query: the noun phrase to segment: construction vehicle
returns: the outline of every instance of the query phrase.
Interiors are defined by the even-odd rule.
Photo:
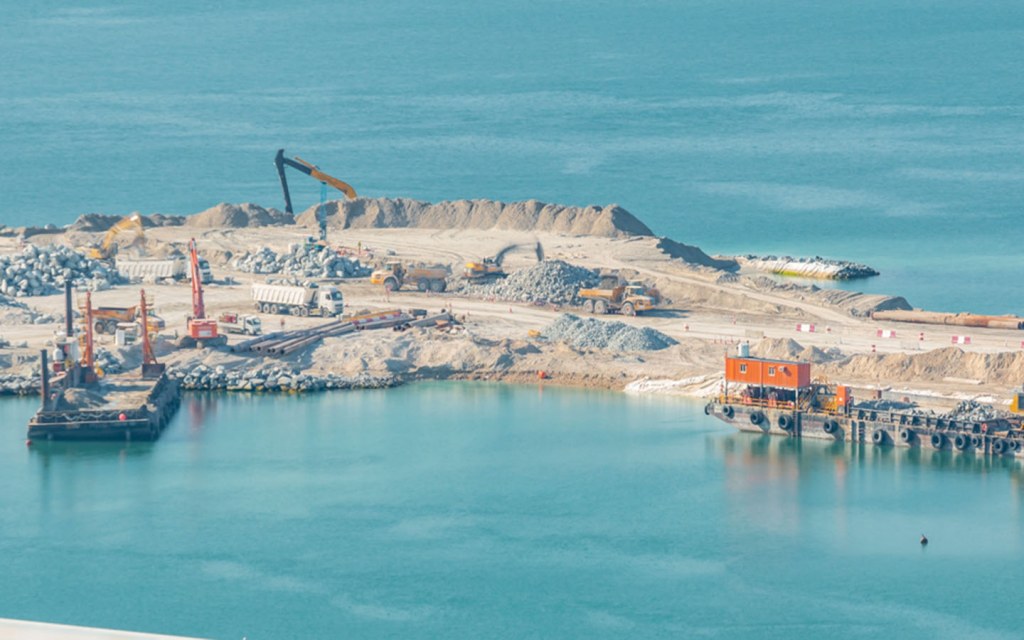
[[[89,247],[86,254],[88,258],[99,260],[110,260],[118,251],[117,240],[119,236],[133,230],[135,234],[130,244],[138,243],[144,240],[144,233],[141,215],[137,212],[123,218],[112,226],[107,232],[99,245]]]
[[[449,271],[447,267],[440,265],[436,265],[428,267],[406,267],[399,261],[387,261],[384,266],[372,272],[370,280],[371,284],[384,286],[388,291],[398,291],[407,284],[422,292],[431,291],[438,293],[446,290]]]
[[[182,257],[159,259],[124,259],[117,257],[115,265],[120,276],[130,281],[137,280],[142,280],[154,282],[162,280],[184,280],[188,274],[188,268],[187,261]]]
[[[321,182],[321,201],[317,213],[317,220],[319,227],[319,244],[326,246],[327,236],[327,223],[323,205],[326,198],[326,186],[329,185],[342,192],[350,201],[358,197],[355,191],[348,183],[322,172],[317,166],[296,156],[294,159],[285,157],[283,149],[279,149],[275,157],[275,164],[284,195],[286,213],[294,214],[284,167],[288,166],[314,178]]]
[[[116,331],[119,324],[136,323],[142,327],[141,310],[139,306],[123,307],[112,307],[106,306],[94,308],[92,312],[92,326],[95,333],[113,335]],[[156,334],[167,326],[162,318],[150,313],[145,323],[148,334]]]
[[[503,278],[507,275],[502,266],[504,259],[511,251],[529,245],[517,244],[512,244],[501,249],[495,256],[483,258],[479,261],[472,261],[466,263],[463,275],[465,279],[476,281],[485,281]],[[543,262],[544,258],[543,248],[539,240],[534,247],[538,263]]]
[[[652,310],[660,301],[660,294],[655,288],[649,288],[641,282],[637,281],[624,284],[617,274],[603,276],[597,288],[581,289],[577,295],[581,298],[584,311],[601,315],[609,313],[620,313],[627,316],[635,316],[636,314]]]
[[[1010,410],[1011,412],[1024,415],[1024,386],[1022,388],[1014,392],[1011,403]]]
[[[256,336],[262,334],[262,324],[260,318],[254,315],[242,314],[235,312],[226,312],[219,315],[217,320],[219,328],[222,332]]]
[[[216,320],[206,317],[201,275],[195,239],[189,241],[189,254],[190,276],[192,292],[192,315],[187,320],[187,334],[185,344],[190,345],[193,341],[197,346],[220,342],[227,342],[219,335],[218,326]]]
[[[145,379],[155,379],[160,377],[165,371],[166,365],[157,362],[152,346],[150,332],[142,331],[142,349],[143,353],[142,376]],[[150,317],[148,311],[148,306],[145,291],[140,289],[140,298],[139,313],[142,326],[148,326]]]
[[[252,297],[257,311],[270,314],[289,314],[304,317],[311,316],[331,317],[341,315],[343,308],[343,298],[340,290],[333,286],[269,284],[256,283],[252,285]]]

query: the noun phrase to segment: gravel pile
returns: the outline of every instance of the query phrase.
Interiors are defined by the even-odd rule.
[[[15,299],[0,294],[0,325],[29,324],[46,324],[58,322],[63,322],[63,314],[46,314],[34,310],[24,303]]]
[[[211,367],[201,364],[186,370],[174,369],[169,371],[169,375],[179,380],[183,389],[194,390],[259,391],[268,392],[312,392],[328,390],[385,388],[394,386],[398,383],[395,378],[362,374],[351,377],[341,376],[331,373],[320,376],[278,366],[266,366],[256,369],[227,369],[223,366]]]
[[[549,260],[510,273],[506,278],[485,284],[475,284],[463,281],[456,291],[474,296],[488,297],[517,302],[534,302],[564,304],[578,304],[577,293],[580,288],[596,286],[600,281],[600,276],[595,271],[559,260]]]
[[[286,254],[279,254],[266,247],[254,252],[247,252],[232,261],[233,266],[240,271],[257,274],[281,274],[309,278],[363,277],[371,275],[372,269],[359,261],[340,256],[331,249],[314,245],[292,245],[290,252]]]
[[[641,351],[660,350],[678,344],[676,340],[650,327],[637,328],[619,321],[604,321],[593,318],[582,318],[572,314],[563,314],[542,333],[550,340],[564,342],[576,348],[594,348],[618,351]]]
[[[62,245],[43,247],[29,245],[21,253],[0,257],[0,293],[15,297],[50,295],[61,292],[66,281],[70,280],[76,288],[85,287],[93,291],[103,290],[121,281],[116,271],[101,262],[89,259]]]
[[[941,415],[940,418],[962,422],[982,422],[992,420],[1008,418],[1014,416],[1010,412],[998,409],[991,405],[982,403],[975,400],[964,400],[959,403],[955,409],[948,413]]]

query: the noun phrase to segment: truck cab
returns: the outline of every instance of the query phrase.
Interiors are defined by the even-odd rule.
[[[343,298],[342,294],[338,288],[333,286],[319,287],[316,295],[317,305],[323,316],[334,316],[341,315],[343,311]]]

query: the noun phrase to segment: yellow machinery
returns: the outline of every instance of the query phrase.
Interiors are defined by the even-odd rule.
[[[483,258],[479,261],[472,261],[466,263],[463,275],[467,280],[483,281],[503,278],[507,275],[502,266],[505,257],[509,252],[526,245],[512,244],[501,249],[495,256]],[[544,258],[544,252],[541,243],[537,242],[535,246],[535,252],[538,263],[543,262]]]
[[[1014,393],[1010,408],[1011,412],[1018,414],[1024,414],[1024,388]]]
[[[617,275],[603,276],[601,283],[597,288],[581,289],[578,293],[578,297],[583,299],[583,307],[586,312],[599,314],[618,313],[629,316],[652,310],[660,301],[660,294],[656,289],[650,288],[639,282],[632,282],[628,284],[621,284]]]
[[[116,241],[120,235],[131,231],[135,233],[132,244],[144,239],[144,233],[142,219],[140,213],[134,213],[123,218],[110,228],[99,245],[90,247],[87,252],[88,258],[99,260],[107,260],[116,255],[118,247]]]
[[[321,201],[316,213],[316,217],[320,231],[319,240],[314,239],[312,243],[321,246],[327,246],[327,223],[323,206],[326,198],[326,185],[330,186],[345,194],[348,199],[353,200],[357,198],[357,194],[353,187],[347,183],[323,172],[315,165],[297,156],[293,159],[285,156],[283,149],[279,149],[275,157],[275,164],[284,195],[287,214],[294,213],[286,176],[284,169],[287,166],[306,174],[321,182]]]
[[[449,273],[446,267],[439,265],[429,267],[419,266],[405,267],[400,261],[388,261],[380,268],[372,272],[370,280],[371,284],[383,286],[390,291],[397,291],[407,284],[415,286],[421,292],[431,291],[437,293],[445,291],[447,285],[446,280]]]

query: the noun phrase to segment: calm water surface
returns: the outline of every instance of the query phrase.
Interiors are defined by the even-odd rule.
[[[1024,83],[1022,77],[1024,5],[1016,0],[868,0],[857,2],[726,0],[676,2],[584,0],[536,3],[521,0],[363,3],[328,1],[177,2],[105,1],[26,3],[4,0],[0,34],[0,224],[67,223],[85,211],[194,213],[223,200],[283,206],[271,158],[279,146],[308,158],[370,196],[519,199],[578,204],[619,202],[657,231],[715,252],[767,252],[838,257],[868,262],[884,275],[854,288],[905,295],[914,305],[938,309],[1024,313],[1020,216],[1024,190]],[[291,182],[297,208],[319,202],[319,185],[298,175]]]
[[[0,511],[0,616],[222,638],[349,637],[743,637],[756,638],[895,637],[919,638],[1020,637],[1016,603],[1022,558],[1022,473],[1017,464],[748,436],[703,416],[699,402],[584,391],[460,384],[422,384],[392,390],[329,394],[309,398],[190,396],[164,438],[156,444],[25,447],[21,438],[34,401],[0,401],[0,482],[4,488]],[[916,539],[923,530],[933,543],[922,551]]]

